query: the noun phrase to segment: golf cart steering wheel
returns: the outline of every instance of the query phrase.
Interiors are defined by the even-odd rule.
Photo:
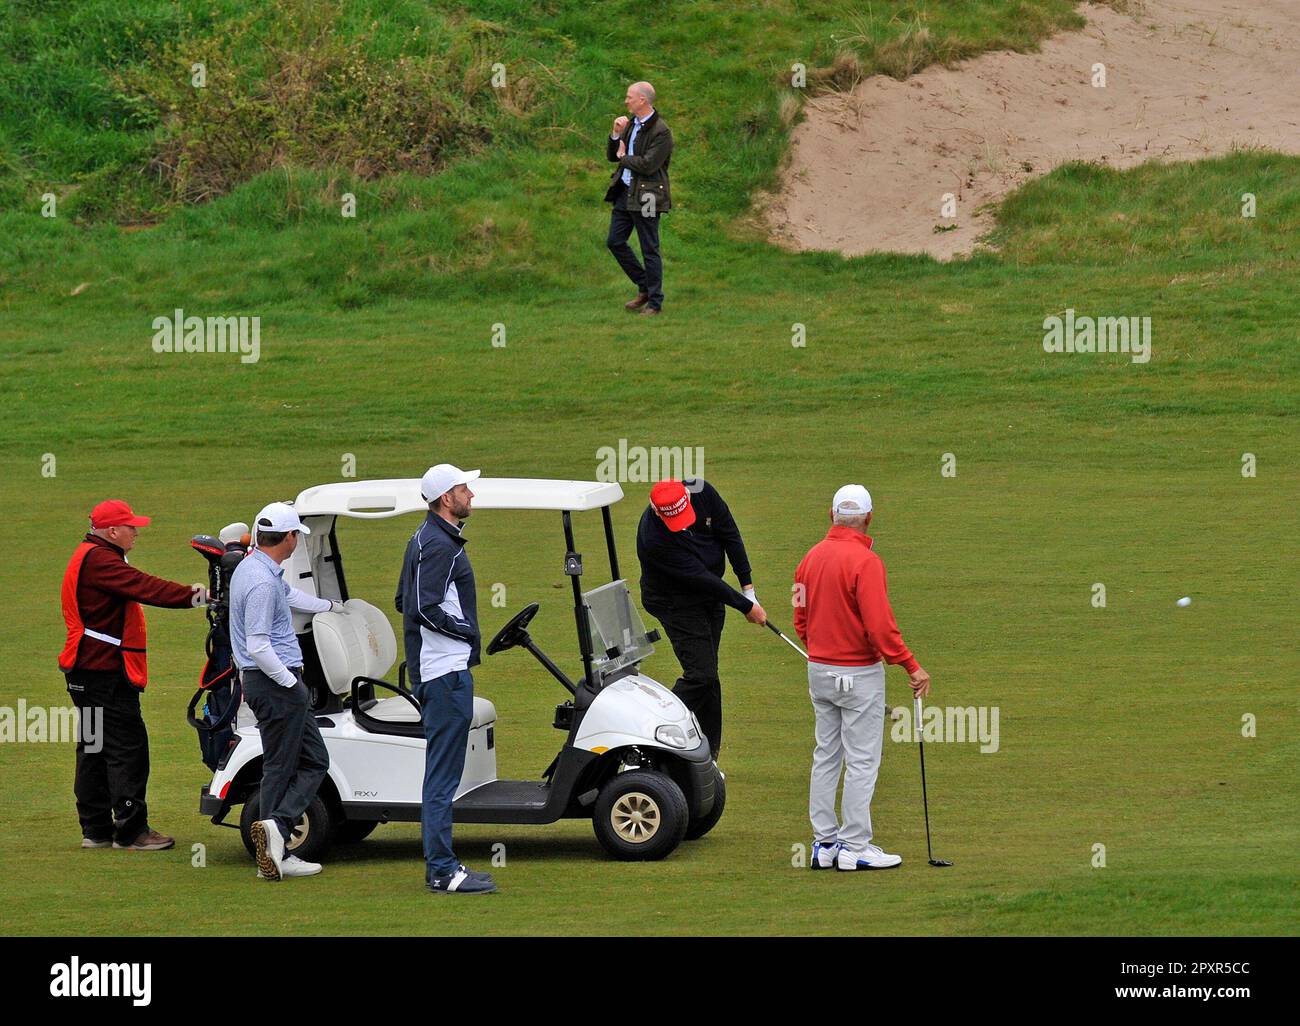
[[[486,651],[489,656],[514,647],[527,640],[527,627],[538,611],[539,607],[538,603],[531,603],[509,620],[497,633],[487,647]]]

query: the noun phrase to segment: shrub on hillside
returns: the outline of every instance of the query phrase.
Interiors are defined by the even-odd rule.
[[[176,202],[197,203],[212,199],[260,173],[279,167],[338,168],[368,180],[396,172],[431,174],[457,153],[472,153],[490,141],[497,121],[527,112],[534,94],[528,78],[511,76],[504,87],[492,88],[490,62],[474,39],[500,30],[488,22],[468,25],[468,37],[445,55],[402,53],[391,59],[378,59],[368,50],[369,34],[345,35],[339,31],[341,4],[294,0],[276,0],[255,12],[201,36],[184,37],[159,47],[147,61],[118,71],[115,79],[124,99],[157,124],[156,150],[148,165]],[[206,81],[201,88],[193,85],[193,67],[201,61]]]

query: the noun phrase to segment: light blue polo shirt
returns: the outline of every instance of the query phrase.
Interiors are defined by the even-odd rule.
[[[273,651],[287,669],[303,666],[303,657],[294,629],[288,598],[291,586],[283,579],[284,568],[260,550],[255,548],[237,566],[231,578],[229,619],[233,658],[240,670],[257,666],[246,650],[249,635],[266,634],[269,638]]]

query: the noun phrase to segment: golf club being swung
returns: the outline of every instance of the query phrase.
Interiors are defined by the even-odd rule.
[[[925,765],[923,739],[923,733],[921,728],[922,710],[922,698],[917,694],[914,698],[915,709],[914,732],[920,754],[921,775],[927,844],[927,852],[929,864],[933,867],[950,867],[954,864],[950,861],[934,858],[931,847],[931,837],[928,816],[928,799],[926,791]]]

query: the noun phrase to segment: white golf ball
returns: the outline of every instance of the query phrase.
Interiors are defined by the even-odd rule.
[[[1190,606],[1192,600],[1189,596],[1185,596],[1179,599],[1178,598],[1176,605],[1180,607],[1185,607]]]

